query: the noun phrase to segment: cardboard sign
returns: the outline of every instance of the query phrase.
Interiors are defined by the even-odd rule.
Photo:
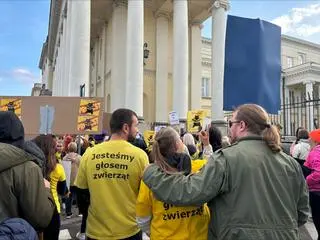
[[[5,98],[1,99],[0,97],[0,111],[10,111],[14,112],[21,120],[21,108],[22,102],[21,98],[17,97],[16,98],[12,98],[8,97],[10,98]]]
[[[41,133],[46,134],[50,133],[58,135],[71,134],[98,134],[102,132],[102,122],[104,107],[104,99],[102,98],[61,97],[44,96],[34,96],[30,97],[0,97],[1,111],[14,110],[17,115],[21,114],[21,118],[25,131],[25,135],[30,135],[35,136]],[[11,103],[8,110],[8,103],[13,101],[14,108]]]

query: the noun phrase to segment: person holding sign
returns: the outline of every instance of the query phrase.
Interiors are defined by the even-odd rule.
[[[207,236],[209,219],[209,210],[206,205],[200,204],[197,206],[192,206],[180,207],[159,201],[154,197],[150,189],[142,182],[141,183],[139,194],[137,201],[137,221],[141,229],[149,235],[153,239],[181,239],[179,240],[195,239],[206,240]],[[187,175],[191,173],[191,160],[189,156],[183,152],[184,146],[177,132],[171,127],[163,128],[156,134],[151,155],[152,159],[158,167],[169,174],[178,175]]]
[[[141,232],[136,222],[135,205],[139,190],[140,182],[143,172],[149,161],[145,152],[130,143],[134,140],[138,132],[138,119],[136,113],[128,109],[118,109],[112,113],[110,122],[111,136],[110,140],[87,149],[80,162],[78,173],[74,184],[80,189],[76,194],[83,194],[90,191],[90,202],[87,221],[86,234],[88,240],[93,239],[121,239],[140,240],[142,236]]]

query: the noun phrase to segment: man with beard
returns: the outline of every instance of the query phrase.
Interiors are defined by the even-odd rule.
[[[209,225],[208,240],[226,239],[230,240],[241,239],[257,239],[261,240],[280,239],[299,240],[299,234],[298,227],[306,223],[308,216],[308,193],[300,166],[295,160],[281,151],[279,134],[275,126],[271,126],[268,120],[268,115],[262,107],[254,104],[244,104],[237,108],[229,122],[230,138],[233,144],[214,153],[200,172],[187,176],[176,174],[172,175],[162,172],[157,165],[152,165],[146,169],[143,179],[145,184],[150,188],[157,199],[172,205],[200,205],[207,202],[211,213],[211,220]]]
[[[111,136],[110,140],[97,145],[87,150],[81,159],[78,174],[75,181],[75,185],[79,188],[81,192],[90,191],[90,204],[88,212],[87,226],[86,231],[87,239],[141,239],[141,232],[137,225],[136,220],[135,206],[141,179],[143,172],[149,161],[145,152],[131,144],[134,140],[138,132],[138,119],[136,113],[128,109],[118,109],[112,113],[110,122]]]

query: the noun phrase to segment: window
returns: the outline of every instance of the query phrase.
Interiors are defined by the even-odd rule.
[[[288,68],[293,67],[293,58],[291,57],[287,57],[287,66]]]
[[[210,95],[210,79],[206,77],[203,77],[202,79],[202,83],[201,87],[202,97],[209,97]]]
[[[306,59],[305,54],[301,53],[299,53],[298,60],[299,65],[300,64],[304,64]]]

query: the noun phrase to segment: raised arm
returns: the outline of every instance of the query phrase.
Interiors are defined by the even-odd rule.
[[[200,172],[186,176],[179,174],[169,174],[165,173],[155,164],[149,166],[145,171],[143,179],[145,183],[159,200],[176,205],[198,205],[206,203],[221,193],[228,191],[228,169],[227,163],[222,153],[214,153]]]

